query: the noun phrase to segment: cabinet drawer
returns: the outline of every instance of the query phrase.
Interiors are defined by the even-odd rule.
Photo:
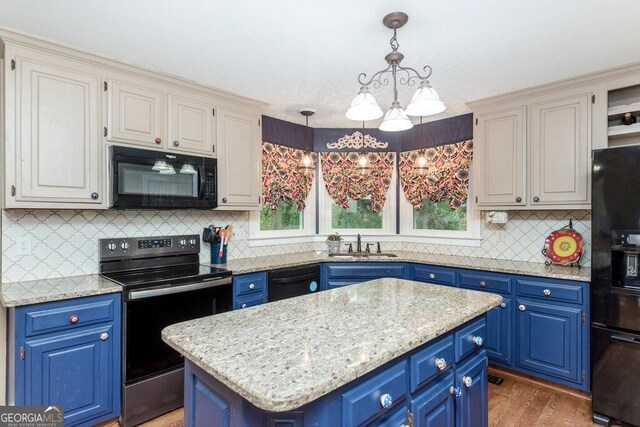
[[[261,294],[251,294],[240,297],[234,299],[234,309],[240,309],[247,308],[265,303],[265,294]]]
[[[411,265],[411,279],[432,283],[448,285],[455,285],[455,278],[456,274],[455,271],[430,266],[420,265]]]
[[[256,273],[254,274],[249,274],[237,276],[233,278],[234,286],[234,295],[239,296],[259,292],[263,293],[266,291],[267,283],[267,278],[266,273]]]
[[[366,278],[370,279],[386,277],[400,278],[404,278],[404,265],[400,263],[396,264],[356,263],[346,263],[344,264],[335,264],[327,266],[328,278],[336,279],[337,278]]]
[[[86,299],[58,302],[47,304],[41,304],[30,307],[25,310],[25,336],[30,336],[71,329],[106,322],[113,322],[115,314],[115,299],[120,298],[120,294],[96,297]]]
[[[480,272],[476,273],[466,273],[460,273],[460,286],[464,288],[478,290],[484,290],[494,292],[507,293],[511,293],[512,285],[511,279],[507,277]]]
[[[531,280],[517,280],[517,295],[548,300],[555,301],[579,304],[583,304],[583,287],[576,284],[553,283]]]
[[[399,363],[388,368],[382,372],[342,394],[342,426],[357,426],[370,419],[386,411],[381,404],[381,396],[388,394],[392,400],[392,406],[403,399],[407,391],[406,370],[406,360]]]
[[[485,319],[482,318],[467,325],[455,333],[454,339],[455,341],[455,361],[458,362],[466,356],[479,348],[483,347],[486,336],[486,326]]]
[[[450,368],[455,360],[454,341],[453,336],[449,336],[445,338],[427,346],[427,347],[410,357],[410,376],[411,394],[420,387]]]

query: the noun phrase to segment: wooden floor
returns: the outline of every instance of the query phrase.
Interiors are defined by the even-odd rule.
[[[490,373],[501,377],[505,381],[500,385],[489,384],[489,425],[493,427],[509,427],[513,426],[532,427],[573,427],[596,426],[591,420],[591,401],[587,395],[540,381],[527,378],[504,371],[492,369]],[[180,427],[184,412],[180,409],[144,424],[141,427]],[[117,427],[118,423],[108,423],[102,427]]]

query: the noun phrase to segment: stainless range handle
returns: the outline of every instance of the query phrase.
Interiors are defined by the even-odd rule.
[[[611,335],[611,340],[618,341],[626,343],[640,345],[640,341],[634,339],[634,337],[628,336],[615,335]]]
[[[211,288],[232,283],[232,278],[229,277],[204,281],[200,283],[184,285],[169,286],[162,288],[133,291],[128,292],[127,299],[129,301],[137,300],[145,298],[186,292],[196,290]]]

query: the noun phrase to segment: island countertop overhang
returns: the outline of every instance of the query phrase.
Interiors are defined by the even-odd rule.
[[[399,279],[379,279],[351,286],[276,302],[239,311],[226,313],[169,326],[162,333],[163,339],[186,358],[257,407],[269,411],[287,411],[298,408],[346,384],[482,314],[501,303],[502,297],[495,294],[465,290]]]

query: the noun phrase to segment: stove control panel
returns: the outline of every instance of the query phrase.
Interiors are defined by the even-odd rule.
[[[123,260],[137,258],[146,258],[171,255],[196,254],[200,252],[200,237],[197,235],[180,235],[176,236],[149,237],[133,238],[99,239],[99,245],[100,261]]]

